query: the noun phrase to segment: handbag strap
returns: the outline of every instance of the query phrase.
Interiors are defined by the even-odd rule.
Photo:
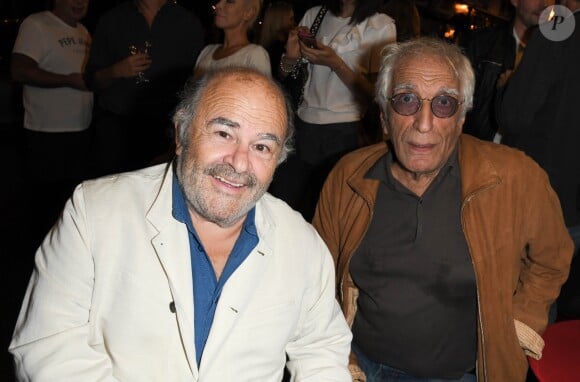
[[[316,35],[322,21],[324,17],[328,10],[326,6],[322,6],[319,11],[311,27],[310,28],[310,32],[315,35]]]

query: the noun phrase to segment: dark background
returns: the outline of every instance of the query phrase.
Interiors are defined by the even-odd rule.
[[[13,381],[12,359],[7,349],[26,286],[32,269],[34,252],[53,222],[47,222],[43,230],[30,229],[34,222],[46,220],[47,211],[59,210],[63,206],[46,206],[46,211],[26,209],[28,199],[44,190],[25,190],[23,179],[22,163],[22,145],[23,139],[21,93],[20,85],[11,82],[9,74],[9,57],[21,21],[29,14],[51,8],[48,0],[0,0],[0,164],[2,169],[0,187],[0,279],[2,279],[0,301],[2,307],[0,331],[0,381]],[[455,1],[445,0],[416,0],[421,17],[422,34],[443,37],[447,32],[450,39],[461,44],[466,37],[469,30],[504,22],[510,16],[509,0],[465,1],[470,6],[468,14],[457,14],[453,7]],[[206,42],[213,42],[219,35],[212,30],[212,1],[204,0],[178,0],[180,4],[196,13],[206,28]],[[92,32],[100,15],[117,4],[122,0],[91,0],[86,18],[82,22]],[[294,4],[296,18],[298,22],[304,11],[318,2],[305,0],[286,0]],[[456,31],[450,36],[449,31]]]

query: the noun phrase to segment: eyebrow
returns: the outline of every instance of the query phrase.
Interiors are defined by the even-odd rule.
[[[217,117],[209,120],[209,125],[216,124],[225,126],[234,129],[240,129],[240,124],[236,122],[226,118],[222,117]],[[277,135],[270,133],[259,133],[257,134],[260,139],[264,139],[272,141],[279,145],[281,144],[281,139]]]
[[[394,92],[400,90],[416,90],[416,86],[411,84],[401,84],[394,86],[392,90]],[[460,95],[460,91],[454,88],[443,88],[439,90],[440,94],[446,94],[458,96]]]

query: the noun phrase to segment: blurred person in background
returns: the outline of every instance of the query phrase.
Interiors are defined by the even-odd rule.
[[[381,11],[385,13],[395,20],[397,32],[397,41],[400,42],[419,37],[421,33],[421,20],[419,12],[414,0],[388,0],[384,6],[382,6]]]
[[[380,52],[385,45],[396,41],[396,30],[394,21],[388,16],[379,12],[382,0],[326,0],[323,5],[327,10],[322,19],[313,45],[299,39],[299,33],[310,29],[322,6],[315,6],[307,11],[296,29],[289,34],[285,52],[281,61],[281,76],[287,76],[300,59],[307,60],[309,74],[303,92],[303,100],[297,109],[296,128],[296,154],[290,158],[288,164],[279,168],[271,192],[285,200],[296,209],[300,211],[307,220],[311,220],[320,190],[328,172],[342,155],[361,146],[362,120],[374,97],[374,85],[380,62]]]
[[[193,65],[204,44],[204,29],[196,16],[172,0],[133,0],[123,2],[101,16],[96,26],[85,77],[88,86],[95,91],[97,98],[94,121],[95,133],[95,163],[97,175],[129,170],[145,166],[170,153],[173,142],[170,115],[177,103],[177,94],[193,70]]]
[[[518,65],[524,53],[526,44],[532,27],[538,25],[540,14],[547,6],[553,4],[554,0],[510,0],[513,7],[514,14],[511,22],[501,24],[488,28],[474,31],[467,44],[466,53],[474,68],[476,75],[476,84],[473,109],[467,114],[463,132],[485,140],[501,142],[501,136],[495,116],[495,100],[498,88],[505,85],[513,71]]]
[[[505,88],[499,91],[496,110],[498,122],[504,133],[502,143],[520,149],[533,158],[548,174],[551,185],[558,195],[566,223],[576,247],[569,278],[562,288],[562,291],[552,312],[552,319],[580,319],[580,152],[578,148],[580,141],[580,114],[578,110],[578,92],[580,88],[580,0],[567,0],[559,2],[571,11],[570,19],[555,25],[551,23],[550,31],[555,34],[564,27],[564,23],[574,22],[575,27],[570,36],[561,41],[555,41],[538,28],[531,37],[524,58]]]
[[[31,14],[21,24],[12,52],[10,66],[13,80],[23,85],[24,124],[25,134],[25,181],[33,196],[27,197],[27,204],[35,218],[29,221],[29,230],[43,232],[54,223],[66,199],[76,184],[89,176],[88,157],[91,142],[89,129],[93,105],[93,94],[86,88],[83,76],[91,42],[91,35],[79,21],[86,16],[89,0],[54,0],[52,10]]]
[[[279,78],[279,68],[281,57],[285,50],[285,46],[290,30],[294,29],[296,25],[292,4],[285,1],[277,1],[275,0],[266,6],[259,32],[259,37],[258,41],[260,45],[264,47],[268,53],[270,59],[272,76]]]
[[[250,42],[249,35],[260,13],[261,7],[261,0],[220,0],[215,4],[214,15],[214,22],[216,27],[223,32],[223,43],[206,45],[199,56],[195,65],[195,75],[198,76],[211,69],[233,66],[241,66],[255,69],[267,75],[271,75],[270,60],[267,51],[261,46]]]

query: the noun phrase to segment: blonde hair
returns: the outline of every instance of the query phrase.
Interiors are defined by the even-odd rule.
[[[256,21],[260,13],[262,5],[262,0],[244,0],[247,9],[250,8],[254,8],[254,14],[252,18],[253,19],[248,20],[248,29],[251,29]]]

